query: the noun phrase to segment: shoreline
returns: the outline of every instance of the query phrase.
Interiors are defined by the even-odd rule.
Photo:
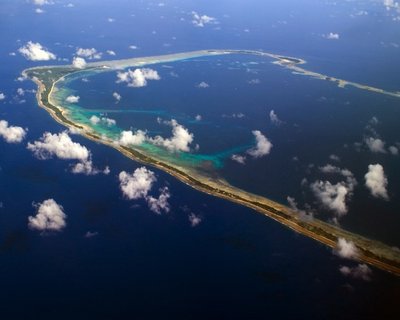
[[[75,69],[70,66],[50,67],[41,67],[24,70],[23,74],[35,70],[65,68],[67,73],[53,81],[48,81],[51,85],[50,90],[43,81],[33,75],[28,77],[39,86],[36,96],[39,105],[47,111],[57,122],[70,129],[79,129],[81,135],[93,141],[107,145],[117,150],[134,161],[157,168],[169,174],[189,186],[197,190],[250,208],[282,224],[296,232],[313,239],[335,250],[339,237],[354,242],[360,253],[356,259],[397,275],[400,276],[400,252],[380,242],[365,238],[314,218],[308,221],[304,220],[298,213],[283,205],[263,197],[255,195],[234,187],[221,180],[216,181],[186,169],[166,163],[150,157],[137,150],[116,144],[111,140],[97,135],[89,128],[83,125],[74,123],[68,119],[63,108],[52,104],[51,97],[55,84],[66,75],[76,72],[86,70],[90,67],[105,67],[105,62],[88,63],[88,68],[80,70]],[[167,55],[166,60],[187,59],[198,57],[201,52],[205,55],[230,54],[236,53],[261,55],[276,59],[273,63],[308,76],[321,78],[326,76],[308,71],[296,65],[307,63],[304,60],[290,57],[286,57],[258,51],[236,50],[206,50],[193,52],[188,54],[182,53],[175,55]],[[161,56],[153,57],[129,59],[123,60],[122,64],[127,63],[135,66],[156,63],[160,63]],[[366,90],[387,94],[385,90],[357,84]],[[331,77],[325,80],[336,82],[340,79]],[[115,68],[115,61],[107,63],[111,68]],[[400,98],[400,93],[387,93]],[[345,85],[354,85],[354,83],[345,81]]]

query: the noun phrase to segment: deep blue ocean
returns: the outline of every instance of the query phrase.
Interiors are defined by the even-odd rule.
[[[118,174],[122,171],[132,172],[142,166],[108,147],[71,134],[72,139],[90,149],[95,167],[110,166],[111,174],[90,176],[72,174],[70,168],[74,162],[60,159],[38,160],[26,147],[27,142],[38,140],[44,132],[60,133],[65,129],[38,107],[34,94],[27,91],[37,88],[32,82],[16,80],[23,69],[40,65],[69,63],[78,48],[94,48],[103,53],[103,59],[119,59],[213,48],[258,49],[305,59],[309,70],[394,91],[400,90],[399,65],[400,23],[381,1],[341,1],[293,0],[274,2],[257,0],[217,1],[59,1],[39,7],[27,0],[0,2],[0,33],[1,37],[0,92],[7,97],[0,101],[0,119],[29,130],[21,144],[8,144],[0,136],[0,310],[3,319],[398,319],[399,278],[373,268],[370,282],[346,276],[338,271],[341,266],[357,266],[356,262],[340,259],[330,249],[246,208],[198,192],[161,171],[152,168],[158,179],[153,191],[167,185],[171,192],[171,212],[158,215],[149,210],[144,200],[125,200],[119,188]],[[307,203],[318,211],[318,218],[329,220],[332,214],[321,208],[308,187],[301,186],[304,178],[309,182],[325,178],[317,168],[328,163],[351,170],[358,183],[348,204],[349,212],[339,220],[342,227],[400,248],[399,157],[386,153],[372,153],[364,147],[356,147],[369,132],[366,128],[374,116],[380,121],[374,128],[387,147],[400,142],[398,126],[400,99],[351,88],[341,89],[330,83],[300,76],[258,57],[233,55],[195,59],[149,66],[161,75],[161,81],[150,81],[146,88],[132,88],[116,83],[116,72],[107,72],[70,83],[68,89],[80,96],[80,105],[97,115],[104,114],[116,120],[121,129],[146,129],[152,135],[168,136],[169,128],[158,124],[156,118],[175,119],[191,131],[200,147],[196,154],[210,155],[222,160],[217,172],[233,185],[285,204],[287,196],[294,197],[302,209]],[[51,198],[62,205],[67,216],[67,226],[62,232],[43,235],[28,228],[28,217],[36,213],[32,204]],[[228,159],[233,150],[245,150],[253,144],[252,130],[260,130],[274,145],[269,155],[259,159],[248,159],[245,166]],[[389,201],[373,198],[364,185],[364,174],[371,163],[381,163],[388,178]],[[39,42],[61,59],[52,61],[27,61],[17,51],[29,41]],[[192,23],[192,10],[216,18],[218,23],[196,28]],[[201,218],[201,223],[193,228],[187,218],[190,211]],[[274,126],[267,115],[273,109],[283,123]],[[339,40],[328,40],[324,35],[332,32],[340,34]],[[123,97],[117,105],[111,95],[115,90]],[[196,87],[203,81],[209,84],[208,89]],[[330,160],[332,153],[340,158],[340,163]],[[25,89],[25,96],[17,95],[17,88]],[[115,50],[116,56],[106,55],[106,50]],[[37,7],[46,12],[36,14]],[[91,231],[95,236],[85,237]]]

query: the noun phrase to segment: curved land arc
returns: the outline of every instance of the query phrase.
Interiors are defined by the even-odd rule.
[[[76,123],[69,118],[65,108],[53,102],[52,96],[55,85],[69,75],[87,70],[106,71],[131,67],[139,67],[153,64],[170,62],[207,56],[233,54],[257,55],[271,59],[274,64],[292,71],[293,73],[331,82],[341,87],[352,86],[359,89],[400,98],[400,92],[393,92],[333,77],[307,70],[303,66],[307,61],[298,58],[288,57],[262,51],[248,50],[203,50],[197,51],[149,57],[88,63],[82,70],[69,65],[38,67],[24,70],[22,74],[35,82],[39,87],[36,95],[39,105],[46,110],[59,123],[71,129],[78,129],[80,134],[92,140],[105,144],[118,150],[126,156],[138,162],[155,167],[164,171],[197,190],[243,205],[275,220],[297,232],[335,249],[339,238],[343,238],[354,243],[358,250],[357,259],[394,274],[400,275],[400,255],[399,251],[383,243],[350,232],[317,219],[305,219],[300,214],[284,205],[260,196],[249,193],[233,186],[221,179],[210,177],[184,167],[168,163],[147,155],[133,146],[124,146],[117,143],[113,140],[98,134],[89,127],[81,123]]]

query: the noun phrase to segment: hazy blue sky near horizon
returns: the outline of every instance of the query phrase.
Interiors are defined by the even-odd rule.
[[[111,318],[119,317],[193,319],[323,318],[328,319],[396,319],[399,313],[396,299],[400,293],[399,279],[374,268],[353,261],[243,207],[197,192],[161,171],[131,161],[112,149],[69,132],[36,104],[34,84],[19,78],[23,69],[36,66],[85,62],[146,56],[205,49],[253,49],[305,59],[309,70],[394,91],[400,91],[400,2],[395,0],[281,0],[167,0],[163,1],[115,0],[2,0],[0,6],[0,179],[0,281],[3,285],[0,304],[6,318]],[[351,88],[341,89],[330,83],[295,75],[260,58],[235,56],[213,57],[149,66],[161,79],[150,79],[142,86],[132,86],[135,77],[118,82],[118,71],[78,78],[65,86],[63,94],[72,96],[71,108],[80,106],[84,116],[99,116],[91,121],[101,129],[144,130],[151,137],[161,135],[161,146],[168,146],[176,142],[173,129],[179,128],[193,157],[204,154],[222,161],[218,173],[237,186],[287,204],[289,195],[304,210],[322,219],[400,248],[399,144],[399,99]],[[256,148],[255,129],[274,145],[258,158],[247,151]],[[47,217],[53,224],[44,226],[40,218]],[[190,143],[185,133],[194,135]]]

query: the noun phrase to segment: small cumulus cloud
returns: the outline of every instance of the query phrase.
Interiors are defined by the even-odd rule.
[[[336,162],[340,162],[340,157],[334,154],[331,154],[329,157],[329,159]]]
[[[351,194],[349,190],[346,185],[342,182],[334,184],[328,181],[317,181],[311,184],[311,189],[314,193],[317,198],[326,208],[331,210],[339,216],[345,215],[348,210],[347,206],[346,201],[350,196]]]
[[[123,97],[118,93],[117,92],[113,92],[113,96],[115,99],[117,104],[121,99]]]
[[[351,277],[356,279],[360,279],[366,281],[371,281],[372,271],[366,264],[358,264],[358,265],[354,267],[342,266],[338,269],[344,276]]]
[[[145,132],[141,130],[137,130],[136,132],[132,132],[131,130],[126,130],[128,131],[122,131],[118,142],[122,145],[126,146],[133,145],[133,146],[142,144],[147,139],[146,132]]]
[[[74,57],[72,63],[73,67],[80,69],[84,68],[86,65],[87,64],[84,58],[80,57]]]
[[[80,98],[79,96],[75,96],[72,95],[68,96],[65,100],[66,102],[71,103],[78,103]]]
[[[311,184],[311,189],[316,197],[324,207],[330,210],[338,217],[345,215],[348,211],[347,203],[353,195],[353,191],[357,183],[352,172],[347,169],[342,169],[332,165],[328,164],[318,169],[325,174],[338,174],[342,175],[345,179],[345,181],[341,181],[333,185],[330,181],[324,181],[318,180]]]
[[[35,216],[28,216],[28,225],[30,229],[44,232],[49,231],[60,231],[66,227],[66,219],[67,217],[63,210],[62,206],[56,203],[55,199],[48,199],[36,205],[37,211]]]
[[[180,124],[174,119],[170,121],[163,121],[160,119],[158,119],[159,123],[163,123],[172,127],[172,136],[169,138],[164,138],[159,135],[152,137],[147,136],[146,131],[138,130],[134,131],[130,130],[122,131],[118,140],[118,143],[125,146],[134,145],[132,146],[139,145],[146,141],[155,145],[161,146],[172,152],[177,152],[181,151],[186,152],[190,151],[190,145],[193,141],[194,135],[188,131],[185,127]]]
[[[0,101],[5,100],[6,96],[4,93],[0,92]]]
[[[52,60],[56,59],[56,55],[47,50],[39,43],[35,43],[31,41],[29,41],[26,45],[19,48],[18,50],[27,60],[36,61],[43,61]]]
[[[251,156],[255,158],[259,158],[269,154],[273,146],[273,144],[268,140],[266,136],[265,136],[258,130],[256,130],[252,131],[256,141],[256,146],[248,150],[247,153]]]
[[[170,206],[168,200],[171,196],[168,187],[163,187],[165,188],[160,189],[160,194],[158,198],[156,198],[152,196],[148,196],[145,198],[148,204],[150,210],[158,214],[161,214],[162,212],[163,211],[168,213],[170,210]]]
[[[248,81],[248,84],[253,85],[260,84],[261,83],[260,79],[255,78],[257,79],[252,79]]]
[[[156,70],[155,70],[148,68],[143,68],[141,69],[136,69],[133,71],[129,69],[127,72],[118,72],[117,75],[117,79],[118,77],[117,83],[127,83],[128,87],[143,87],[147,85],[147,81],[150,80],[160,80],[161,78]]]
[[[331,33],[329,33],[323,36],[327,39],[330,40],[338,40],[340,37],[341,36],[337,33],[329,32]]]
[[[93,115],[89,120],[93,125],[104,124],[108,126],[109,127],[116,125],[116,121],[113,119],[105,117],[99,117],[95,115]]]
[[[84,236],[86,238],[92,238],[98,236],[99,233],[97,232],[87,231]]]
[[[269,114],[270,122],[273,124],[278,126],[282,124],[282,122],[278,117],[274,110],[271,110]]]
[[[396,157],[399,153],[399,151],[398,147],[394,146],[390,146],[388,149],[389,151],[392,155],[396,155]]]
[[[32,142],[27,145],[28,150],[32,151],[37,158],[42,160],[51,158],[54,156],[64,160],[68,159],[85,160],[89,159],[90,153],[88,149],[80,144],[72,141],[67,132],[65,131],[59,134],[52,134],[49,132],[44,133],[40,140]]]
[[[364,141],[367,146],[371,152],[376,153],[386,153],[385,146],[385,142],[378,138],[370,137],[366,137]]]
[[[202,222],[202,218],[200,216],[193,213],[190,213],[188,216],[189,221],[192,227],[196,227],[197,226]]]
[[[38,6],[49,5],[54,4],[54,2],[50,0],[32,0],[32,2],[33,4]]]
[[[383,169],[382,165],[378,164],[372,165],[372,164],[368,166],[368,171],[365,175],[365,185],[370,191],[372,195],[377,198],[381,198],[385,200],[389,200],[387,189],[388,181]]]
[[[338,240],[334,252],[340,257],[348,259],[354,259],[358,257],[359,253],[357,248],[354,243],[343,238],[338,238]]]
[[[10,126],[8,122],[4,120],[0,120],[0,137],[2,137],[6,142],[11,143],[19,143],[25,138],[26,134],[26,130],[21,127],[15,126]]]
[[[108,55],[115,56],[116,55],[115,51],[111,50],[108,50],[106,51]]]
[[[76,50],[76,54],[81,57],[84,57],[88,59],[100,59],[102,55],[102,53],[97,51],[95,48],[79,48]]]
[[[207,15],[201,15],[194,11],[192,11],[192,23],[197,27],[203,27],[207,24],[214,24],[218,23],[216,19]]]
[[[196,85],[197,88],[206,89],[204,88],[209,88],[210,86],[209,84],[203,81]]]
[[[77,174],[83,174],[88,176],[92,175],[96,175],[100,173],[107,175],[111,172],[108,166],[103,170],[100,170],[94,167],[93,164],[92,160],[88,159],[79,162],[72,166],[71,171],[72,173]]]
[[[162,211],[166,212],[170,212],[170,206],[168,200],[171,196],[168,187],[161,188],[159,197],[154,197],[149,194],[154,184],[157,180],[154,173],[150,170],[144,167],[136,169],[132,174],[123,171],[119,173],[120,188],[125,198],[129,199],[127,200],[145,199],[147,203],[150,210],[158,214],[162,214]]]
[[[243,163],[244,165],[246,161],[246,157],[241,155],[235,154],[234,153],[231,157],[231,161],[232,160],[238,163],[243,165]]]
[[[144,167],[136,169],[132,174],[123,171],[119,173],[120,188],[123,194],[127,199],[132,200],[146,197],[151,189],[156,179],[154,172],[151,171]]]
[[[172,127],[172,137],[168,138],[164,138],[160,136],[157,136],[153,138],[150,138],[150,140],[153,144],[158,145],[165,147],[168,151],[175,152],[182,151],[186,152],[190,151],[190,145],[193,141],[194,135],[191,133],[174,119],[170,121],[165,121],[166,124]]]

